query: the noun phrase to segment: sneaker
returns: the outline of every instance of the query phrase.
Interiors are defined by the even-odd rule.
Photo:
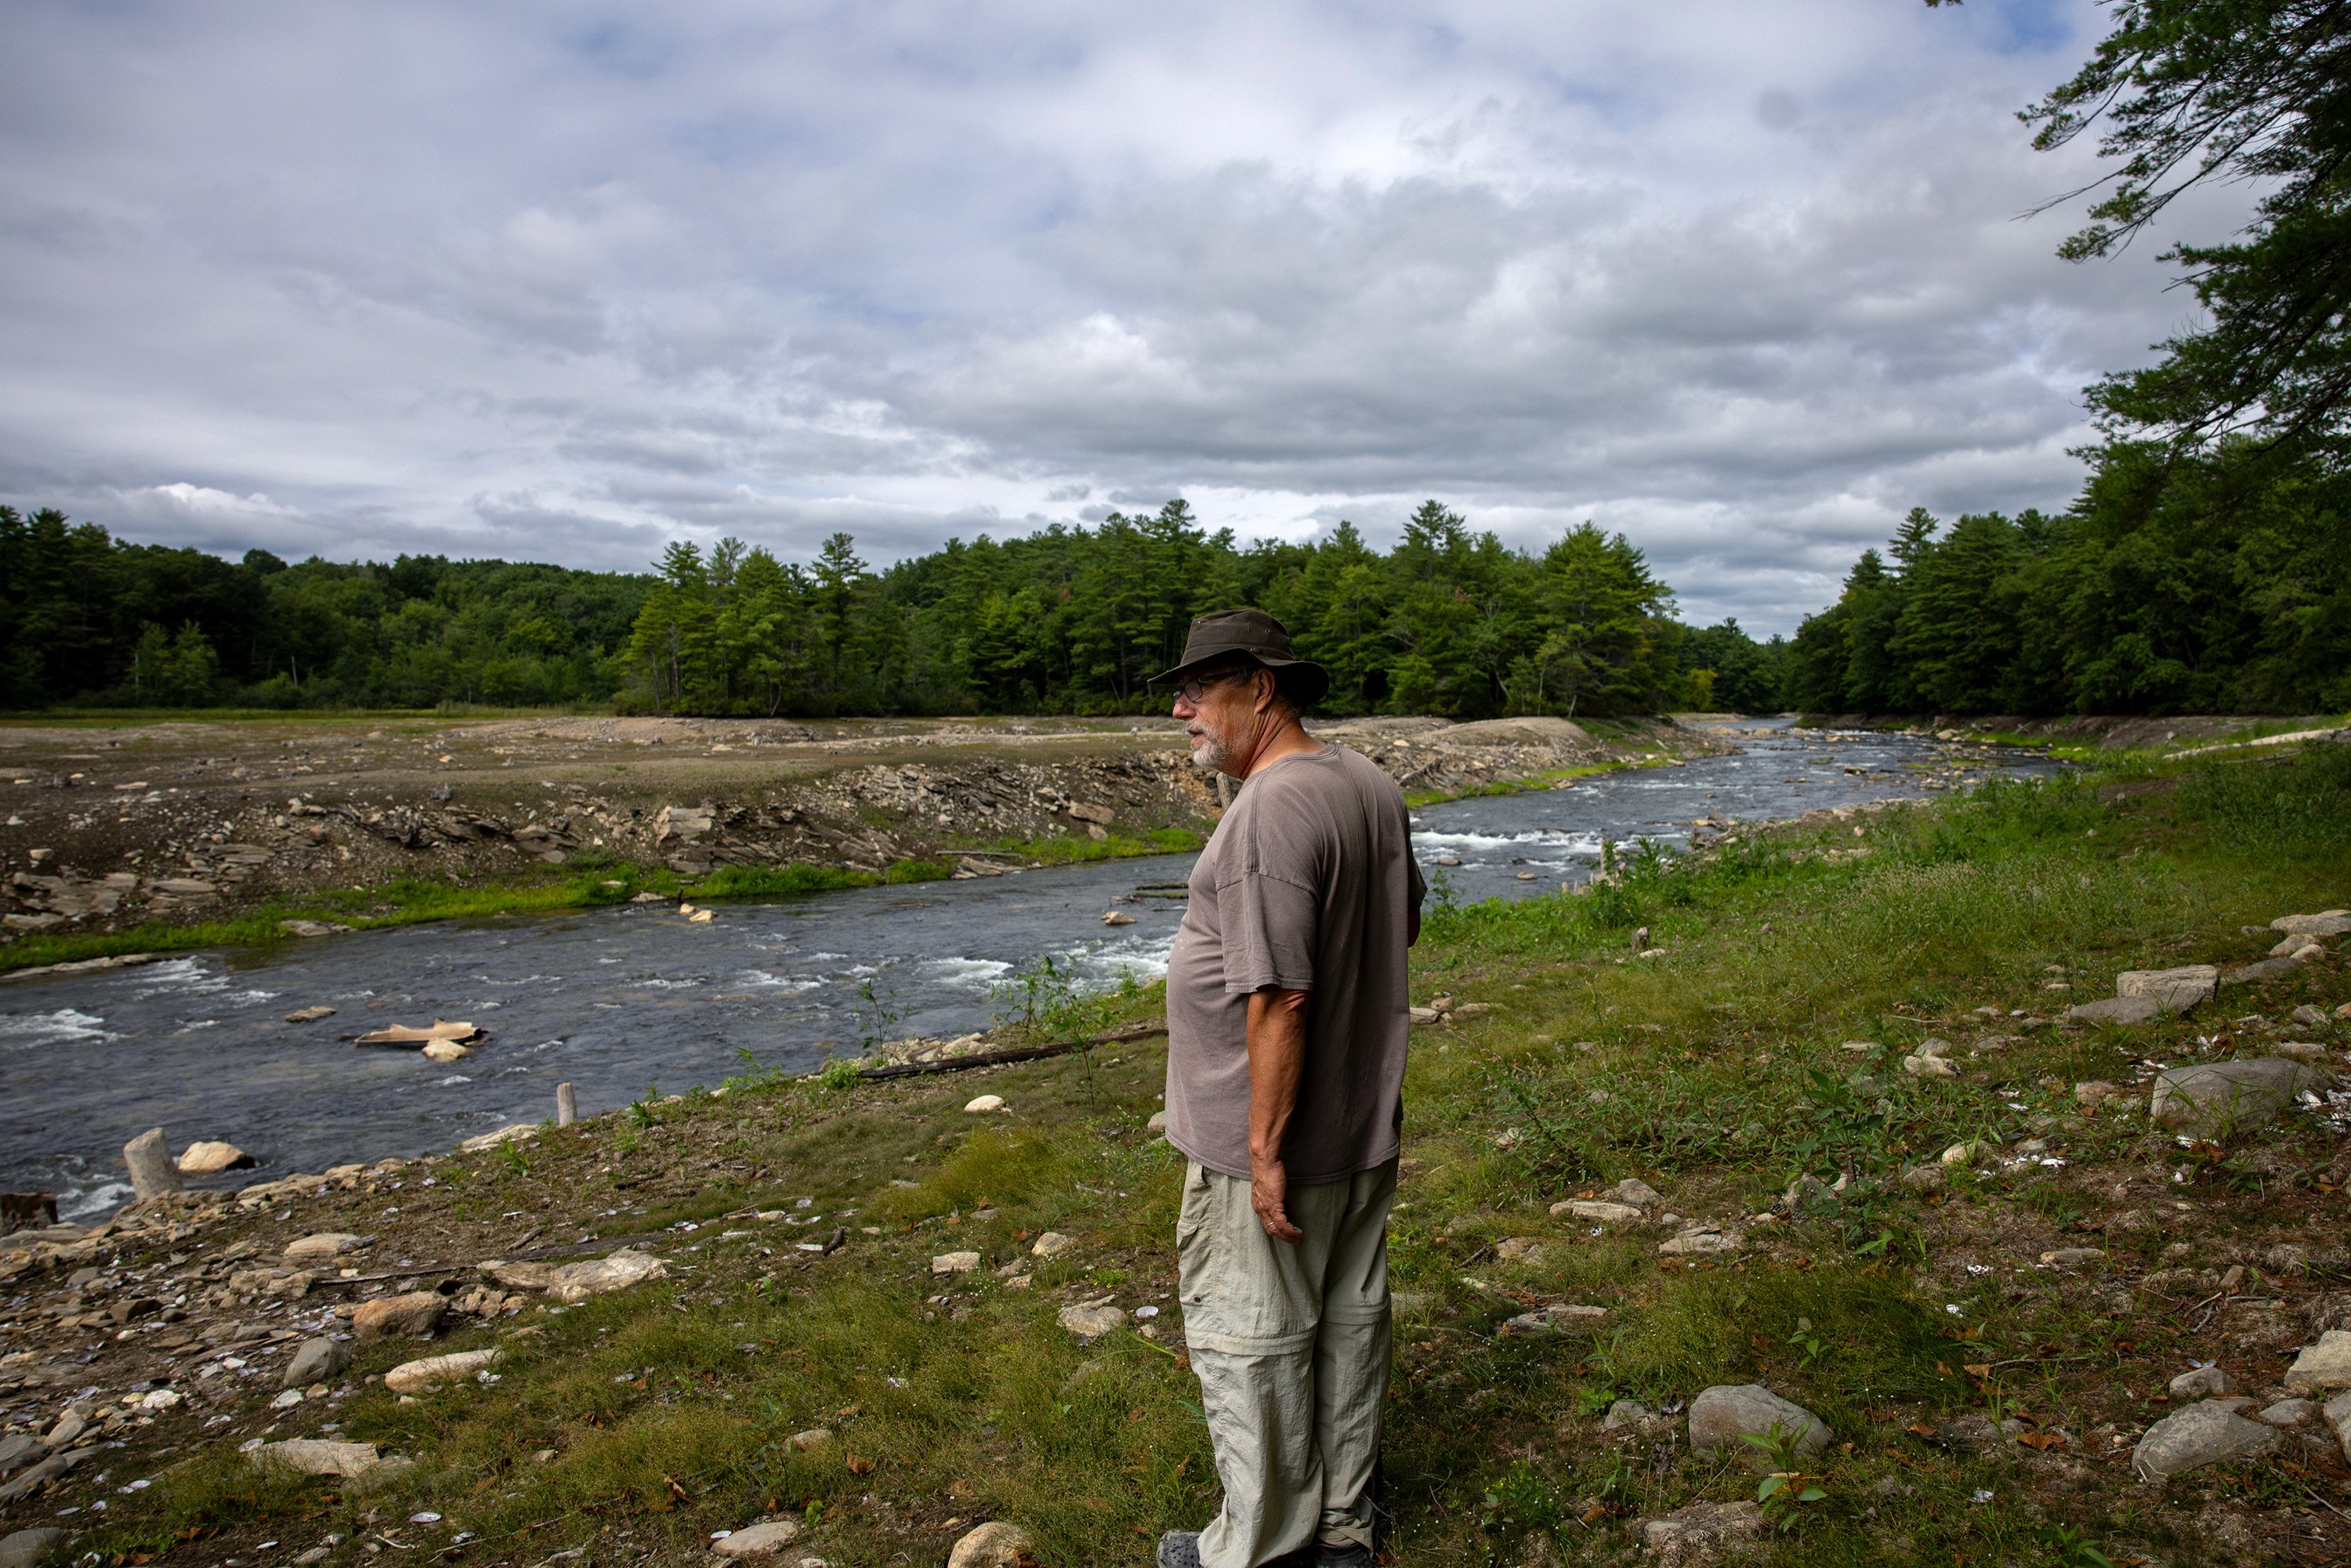
[[[1197,1532],[1172,1531],[1164,1533],[1158,1543],[1155,1558],[1155,1568],[1201,1568]]]
[[[1338,1546],[1317,1543],[1312,1560],[1315,1568],[1370,1568],[1374,1559],[1369,1548],[1354,1543]]]

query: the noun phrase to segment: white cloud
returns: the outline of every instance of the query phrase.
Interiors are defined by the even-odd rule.
[[[657,13],[612,5],[35,8],[13,18],[0,98],[0,500],[64,507],[145,539],[348,557],[425,549],[639,567],[669,538],[737,532],[802,558],[841,528],[873,559],[1183,493],[1210,525],[1296,538],[1351,516],[1377,538],[1429,494],[1529,547],[1588,517],[1643,545],[1694,615],[1789,628],[1905,510],[2061,506],[2079,485],[2080,385],[2177,329],[2187,307],[2146,253],[2085,268],[2053,259],[2066,219],[2016,215],[2084,173],[2083,154],[2032,155],[2012,111],[2071,72],[2104,24],[2092,0],[2001,0],[1931,11],[1908,0],[1634,7],[1592,0],[1422,0],[1353,7],[1209,4],[1158,13],[1073,5],[783,8],[738,1]],[[2218,233],[2230,210],[2215,196],[2181,219]]]

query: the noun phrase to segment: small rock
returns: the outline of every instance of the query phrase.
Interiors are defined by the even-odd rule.
[[[1124,1321],[1126,1313],[1115,1305],[1099,1304],[1095,1305],[1072,1305],[1062,1308],[1058,1314],[1058,1322],[1064,1330],[1084,1340],[1092,1340],[1115,1329]]]
[[[2103,1263],[2107,1255],[2102,1249],[2076,1247],[2053,1249],[2040,1254],[2040,1262],[2062,1268],[2076,1268]]]
[[[1912,1166],[1904,1172],[1899,1183],[1906,1191],[1921,1194],[1942,1190],[1948,1184],[1947,1173],[1940,1164]]]
[[[2217,966],[2195,965],[2158,970],[2125,972],[2117,976],[2116,992],[2117,998],[2149,998],[2170,1012],[2183,1013],[2213,998],[2220,978]]]
[[[2255,1059],[2193,1064],[2165,1070],[2156,1079],[2151,1105],[2152,1118],[2161,1126],[2206,1137],[2224,1137],[2263,1126],[2294,1103],[2298,1094],[2325,1087],[2325,1078],[2303,1064],[2277,1056]]]
[[[305,1341],[289,1362],[281,1384],[287,1388],[306,1387],[313,1384],[327,1382],[340,1375],[350,1364],[351,1354],[348,1346],[335,1339],[320,1336]]]
[[[1039,1236],[1030,1249],[1033,1256],[1047,1259],[1058,1258],[1077,1244],[1074,1237],[1055,1231],[1046,1231]]]
[[[350,931],[351,927],[342,924],[298,918],[279,920],[277,928],[289,935],[302,938],[317,938]]]
[[[1506,1238],[1498,1242],[1495,1249],[1497,1258],[1503,1261],[1520,1261],[1531,1262],[1539,1260],[1542,1253],[1542,1247],[1538,1238],[1520,1236]]]
[[[1692,1402],[1688,1413],[1689,1438],[1693,1451],[1706,1452],[1726,1448],[1752,1469],[1767,1470],[1771,1459],[1761,1449],[1740,1440],[1748,1435],[1764,1436],[1775,1423],[1796,1438],[1799,1452],[1811,1456],[1826,1448],[1832,1436],[1826,1423],[1802,1406],[1774,1395],[1761,1385],[1718,1385],[1703,1390]]]
[[[834,1433],[829,1428],[814,1427],[793,1434],[788,1440],[789,1444],[794,1450],[804,1452],[834,1440]]]
[[[2069,1023],[2111,1023],[2134,1026],[2149,1024],[2172,1014],[2162,1001],[2151,997],[2137,996],[2108,998],[2071,1006],[2064,1016]]]
[[[434,1291],[414,1291],[361,1301],[351,1319],[356,1338],[363,1343],[380,1338],[401,1336],[415,1338],[429,1337],[439,1325],[449,1308],[449,1300]]]
[[[2351,1458],[2351,1392],[2346,1392],[2326,1402],[2322,1408],[2322,1416],[2335,1435],[2346,1458]]]
[[[1960,1068],[1944,1056],[1911,1055],[1901,1059],[1901,1070],[1908,1075],[1924,1079],[1955,1079],[1960,1076]]]
[[[1567,1332],[1595,1333],[1607,1322],[1608,1309],[1584,1304],[1554,1304],[1511,1317],[1504,1325],[1505,1333],[1519,1333]]]
[[[712,1550],[724,1558],[741,1559],[767,1556],[781,1551],[799,1540],[802,1527],[799,1521],[791,1519],[780,1519],[757,1523],[712,1542]]]
[[[1600,1429],[1605,1432],[1633,1427],[1654,1413],[1646,1406],[1632,1399],[1618,1399],[1612,1404],[1603,1419]]]
[[[1029,1536],[1016,1526],[1004,1521],[985,1522],[960,1537],[950,1552],[947,1568],[1030,1568],[1033,1543]]]
[[[178,1170],[170,1155],[163,1130],[160,1127],[148,1130],[123,1145],[123,1157],[132,1180],[135,1198],[144,1200],[162,1193],[182,1190],[183,1186]]]
[[[1005,1103],[1000,1096],[990,1093],[978,1096],[967,1103],[963,1108],[966,1113],[983,1113],[998,1112],[1004,1110]]]
[[[2263,1266],[2272,1272],[2281,1274],[2298,1274],[2305,1271],[2308,1264],[2308,1253],[2305,1248],[2291,1243],[2280,1243],[2267,1249],[2263,1256]]]
[[[1662,1195],[1639,1178],[1628,1177],[1620,1181],[1612,1191],[1616,1201],[1646,1210],[1659,1207],[1664,1202]]]
[[[2320,936],[2351,935],[2351,912],[2337,909],[2318,914],[2281,916],[2271,923],[2270,929],[2284,934]]]
[[[1643,1208],[1623,1202],[1585,1199],[1569,1199],[1552,1205],[1549,1211],[1553,1218],[1573,1218],[1606,1225],[1638,1223],[1646,1218]]]
[[[340,1255],[360,1246],[361,1239],[354,1234],[326,1232],[305,1235],[287,1244],[282,1255],[287,1261],[296,1263],[322,1261]]]
[[[441,1385],[465,1380],[498,1363],[503,1354],[496,1349],[483,1349],[429,1357],[400,1364],[384,1374],[384,1387],[396,1394],[421,1394]]]
[[[2324,1008],[2310,1004],[2304,1004],[2296,1007],[2290,1016],[2291,1021],[2299,1026],[2308,1028],[2325,1028],[2329,1019]]]
[[[380,1453],[374,1443],[298,1438],[266,1444],[252,1452],[251,1461],[258,1466],[286,1469],[305,1475],[357,1477],[380,1463]]]
[[[2273,1452],[2281,1443],[2277,1429],[2241,1416],[2228,1405],[2207,1400],[2168,1416],[2150,1427],[2133,1450],[2133,1467],[2143,1479],[2158,1481],[2210,1464]]]
[[[1975,1146],[1963,1142],[1948,1146],[1938,1157],[1938,1163],[1946,1169],[1954,1168],[1967,1164],[1974,1157]]]
[[[1693,1568],[1714,1562],[1723,1553],[1738,1551],[1749,1543],[1768,1539],[1771,1525],[1758,1502],[1740,1500],[1729,1502],[1701,1502],[1690,1504],[1664,1517],[1643,1521],[1640,1528],[1644,1549],[1664,1568]]]
[[[2174,1377],[2168,1385],[2168,1392],[2174,1399],[2204,1399],[2233,1395],[2238,1386],[2234,1379],[2223,1369],[2215,1364],[2191,1369]]]
[[[1701,1226],[1687,1229],[1658,1247],[1659,1255],[1671,1257],[1720,1254],[1738,1250],[1743,1243],[1740,1237],[1718,1227]]]
[[[1115,910],[1105,912],[1102,918],[1102,923],[1106,926],[1123,926],[1136,924],[1135,917]]]
[[[935,1276],[955,1275],[977,1270],[980,1266],[981,1255],[977,1251],[957,1251],[935,1256],[930,1260],[931,1273]]]
[[[2324,944],[2316,936],[2304,933],[2296,933],[2286,936],[2270,950],[2270,957],[2286,957],[2298,954],[2306,947],[2323,947]]]
[[[319,1005],[303,1008],[284,1015],[285,1021],[291,1023],[301,1023],[319,1020],[336,1015],[337,1009],[333,1007]]]
[[[558,1301],[577,1304],[596,1295],[612,1292],[666,1277],[666,1267],[657,1257],[626,1247],[601,1259],[564,1265],[550,1271],[546,1288]]]
[[[68,1531],[56,1527],[37,1527],[16,1531],[0,1539],[0,1568],[34,1568],[61,1552],[68,1542]]]
[[[1164,1134],[1166,1127],[1166,1113],[1163,1110],[1153,1113],[1145,1124],[1145,1132],[1155,1134]]]
[[[459,1145],[460,1151],[473,1153],[483,1152],[507,1144],[535,1139],[539,1130],[538,1124],[519,1122],[465,1139]]]
[[[2130,1098],[2129,1091],[2109,1081],[2089,1081],[2075,1084],[2074,1093],[2077,1107],[2085,1111],[2095,1111],[2109,1101]]]
[[[2254,1418],[2265,1424],[2283,1428],[2290,1428],[2305,1424],[2318,1414],[2319,1406],[2313,1401],[2304,1398],[2290,1398],[2276,1403],[2260,1411]]]
[[[453,1040],[429,1040],[422,1049],[421,1053],[425,1059],[439,1063],[446,1064],[466,1060],[475,1054],[473,1048]]]
[[[2279,1043],[2273,1048],[2273,1054],[2314,1067],[2325,1067],[2331,1065],[2331,1056],[2326,1047],[2316,1042],[2289,1041]]]
[[[2324,1333],[2317,1343],[2302,1350],[2285,1374],[2283,1385],[2291,1394],[2305,1394],[2351,1388],[2351,1331],[2329,1330]]]
[[[177,1168],[183,1176],[211,1175],[228,1170],[251,1167],[256,1163],[251,1155],[224,1141],[197,1141],[183,1152],[177,1162]]]

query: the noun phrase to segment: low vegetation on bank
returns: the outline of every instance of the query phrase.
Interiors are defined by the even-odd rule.
[[[1700,1561],[1737,1549],[1768,1563],[2235,1563],[2340,1560],[2351,1472],[2323,1414],[2286,1408],[2297,1354],[2351,1322],[2343,1195],[2344,937],[2263,977],[2226,983],[2278,943],[2273,919],[2351,904],[2351,747],[2335,745],[2075,775],[1730,836],[1689,860],[1632,856],[1590,894],[1436,910],[1415,957],[1416,1035],[1393,1258],[1398,1319],[1384,1494],[1393,1561],[1442,1565]],[[1010,1521],[1043,1563],[1144,1563],[1159,1531],[1204,1520],[1216,1485],[1181,1339],[1172,1238],[1179,1156],[1151,1132],[1164,1053],[1133,1041],[1035,1064],[882,1082],[762,1074],[465,1155],[342,1172],[204,1212],[186,1231],[63,1242],[93,1275],[16,1264],[7,1375],[86,1357],[62,1384],[19,1387],[8,1418],[28,1431],[75,1398],[117,1409],[118,1448],[6,1509],[7,1525],[63,1524],[103,1561],[536,1563],[696,1561],[718,1532],[789,1522],[779,1563],[937,1563],[980,1521]],[[2274,1115],[2175,1130],[2147,1112],[2155,1074],[2187,1063],[2279,1057],[2312,1066],[2314,1088]],[[452,1297],[442,1341],[368,1340],[348,1369],[271,1407],[285,1352],[363,1300],[439,1289]],[[1689,1405],[1705,1389],[1758,1384],[1826,1423],[1832,1442],[1693,1450]],[[667,1276],[569,1306],[495,1285],[483,1260],[594,1256],[624,1242],[662,1258]],[[2216,965],[2218,997],[2144,1024],[2068,1021],[2070,1006],[2114,994],[2118,972]],[[2232,1389],[2239,1456],[2145,1479],[2151,1427]],[[300,1436],[358,1441],[409,1459],[348,1482],[257,1468],[249,1448]],[[402,1396],[378,1380],[421,1355],[498,1349],[485,1373]],[[297,1287],[277,1253],[314,1231],[351,1235],[359,1249]],[[221,1374],[231,1322],[287,1333]],[[185,1397],[141,1417],[154,1389]]]

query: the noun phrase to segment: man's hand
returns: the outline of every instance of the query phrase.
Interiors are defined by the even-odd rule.
[[[1302,1239],[1302,1233],[1290,1219],[1286,1211],[1287,1184],[1286,1167],[1279,1159],[1262,1160],[1252,1156],[1250,1204],[1266,1233],[1273,1239],[1294,1244]]]
[[[1309,991],[1270,988],[1251,994],[1248,1001],[1247,1037],[1250,1082],[1249,1131],[1252,1207],[1269,1237],[1294,1244],[1303,1237],[1286,1214],[1287,1174],[1281,1154],[1302,1075]]]

